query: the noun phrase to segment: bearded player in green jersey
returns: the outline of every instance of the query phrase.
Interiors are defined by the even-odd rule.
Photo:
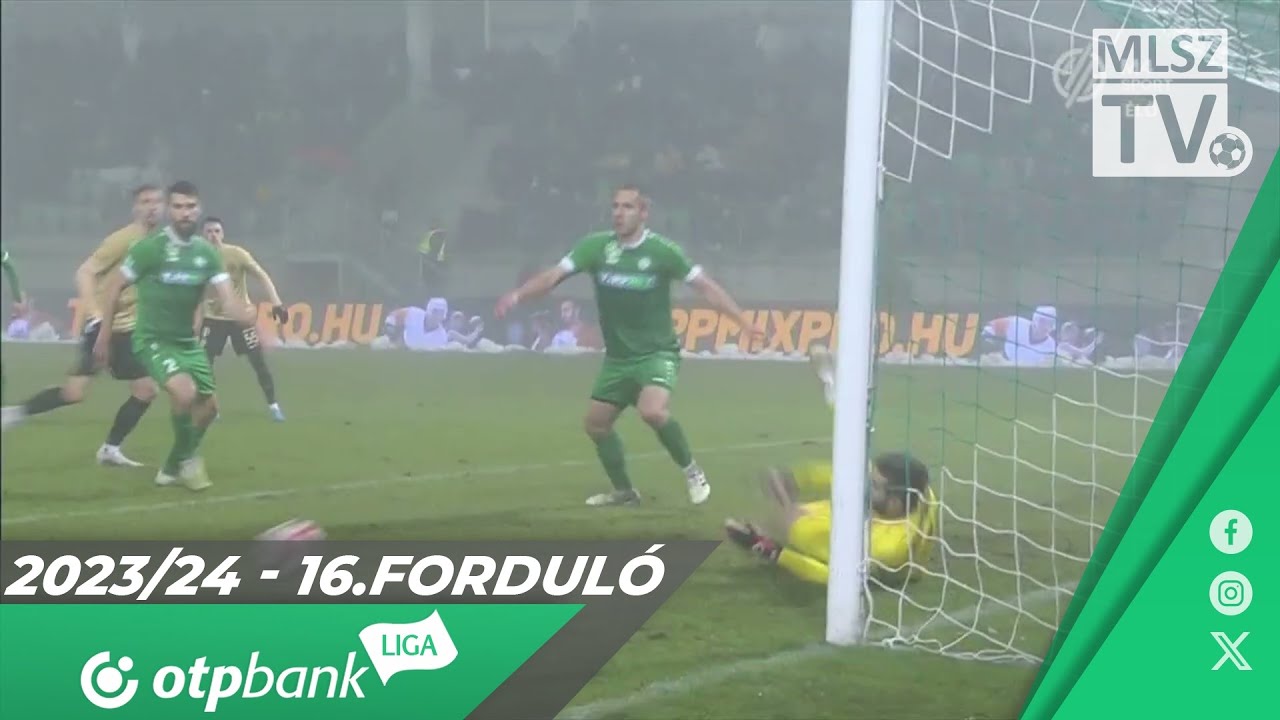
[[[210,486],[205,467],[196,450],[217,413],[214,378],[209,361],[195,330],[196,314],[210,285],[228,316],[246,326],[256,322],[256,311],[236,298],[219,250],[195,232],[201,211],[196,187],[191,182],[179,181],[167,190],[169,225],[134,244],[117,271],[108,278],[104,292],[104,317],[113,317],[122,291],[129,285],[137,286],[137,320],[132,339],[134,355],[170,397],[175,443],[154,481],[162,487],[180,482],[191,490],[202,490]],[[99,367],[107,362],[112,334],[111,323],[103,323],[92,352]]]
[[[681,246],[647,228],[649,201],[634,185],[617,189],[612,204],[613,232],[597,232],[583,238],[559,264],[541,272],[499,300],[495,314],[500,318],[521,302],[542,297],[574,273],[589,273],[592,277],[606,357],[593,389],[583,425],[615,490],[591,496],[586,503],[591,506],[632,505],[641,501],[627,473],[622,443],[613,426],[625,407],[634,406],[684,473],[691,502],[699,505],[707,500],[711,490],[705,474],[695,461],[682,428],[671,416],[669,406],[680,363],[679,342],[673,325],[669,283],[676,281],[688,283],[714,308],[736,319],[751,340],[764,336],[726,291],[688,258]]]

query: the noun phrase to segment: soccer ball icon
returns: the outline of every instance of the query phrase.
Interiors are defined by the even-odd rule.
[[[1217,136],[1211,144],[1209,155],[1215,166],[1224,171],[1229,171],[1241,166],[1247,158],[1247,150],[1245,142],[1239,135],[1231,132],[1224,132]]]

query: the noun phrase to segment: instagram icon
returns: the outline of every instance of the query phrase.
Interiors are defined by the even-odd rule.
[[[1213,581],[1210,588],[1210,602],[1219,613],[1229,616],[1236,616],[1247,610],[1252,600],[1252,588],[1247,577],[1237,572],[1230,571],[1219,574]]]

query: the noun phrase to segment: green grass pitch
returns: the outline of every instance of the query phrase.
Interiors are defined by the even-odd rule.
[[[758,516],[764,506],[755,476],[763,466],[830,456],[831,417],[808,367],[800,363],[685,361],[673,404],[714,487],[707,506],[689,506],[681,475],[638,419],[628,414],[620,424],[634,480],[649,502],[633,509],[589,509],[582,501],[607,486],[579,421],[598,359],[537,356],[429,355],[357,351],[278,351],[269,356],[288,423],[272,424],[249,366],[231,355],[216,365],[222,411],[202,449],[215,487],[200,495],[150,484],[171,439],[165,400],[160,400],[125,444],[126,453],[150,466],[136,471],[98,468],[92,461],[125,386],[101,379],[84,405],[41,417],[5,434],[3,446],[3,538],[247,538],[289,517],[311,518],[339,539],[521,539],[716,538],[725,516]],[[1069,371],[880,366],[876,382],[874,450],[909,448],[930,463],[944,504],[943,541],[923,574],[904,592],[873,591],[873,638],[913,638],[910,644],[980,657],[1042,654],[1146,431],[1164,390],[1157,382]],[[916,650],[873,647],[834,650],[821,645],[825,607],[823,590],[793,581],[725,544],[586,687],[564,715],[570,718],[1011,718],[1034,673],[1031,664],[974,662]],[[11,403],[58,379],[73,358],[72,346],[4,345],[5,401]]]

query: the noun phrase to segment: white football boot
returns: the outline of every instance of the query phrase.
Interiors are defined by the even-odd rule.
[[[181,484],[193,491],[200,491],[206,489],[212,485],[207,476],[202,459],[198,458],[192,458],[181,463],[179,472],[177,476],[166,474],[162,468],[155,477],[154,482],[157,486],[166,487]]]
[[[688,492],[691,503],[699,505],[707,501],[711,492],[710,485],[705,473],[696,462],[690,464],[684,471],[686,478]]]
[[[7,406],[0,409],[0,430],[6,431],[20,424],[26,417],[23,406],[20,405],[16,406]]]
[[[182,461],[180,466],[179,479],[184,486],[193,491],[201,491],[209,488],[212,484],[208,477],[202,458],[197,457]]]
[[[96,454],[96,460],[99,465],[117,467],[141,467],[144,465],[125,456],[119,446],[104,444],[98,450]]]
[[[626,506],[632,506],[640,504],[641,498],[639,494],[633,489],[629,490],[615,490],[610,492],[597,494],[590,496],[586,501],[587,505],[593,507]]]

